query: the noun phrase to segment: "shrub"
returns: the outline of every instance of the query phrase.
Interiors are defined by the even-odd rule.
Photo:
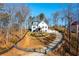
[[[13,39],[9,42],[12,42],[14,45],[17,41],[17,39]]]

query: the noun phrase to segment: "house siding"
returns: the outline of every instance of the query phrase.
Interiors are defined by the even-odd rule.
[[[42,33],[43,32],[47,32],[48,30],[48,25],[43,21],[40,23],[39,23],[38,27],[41,28]]]

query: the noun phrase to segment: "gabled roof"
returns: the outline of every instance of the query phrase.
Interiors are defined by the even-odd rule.
[[[75,20],[76,21],[73,21],[72,20],[71,25],[77,25],[78,24],[79,26],[79,22]]]
[[[48,26],[46,22],[45,21],[41,21],[38,26],[42,25],[43,24],[47,26]]]

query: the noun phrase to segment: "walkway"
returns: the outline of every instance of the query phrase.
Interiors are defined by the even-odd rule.
[[[8,49],[5,51],[3,52],[6,52],[13,48],[15,48],[19,50],[21,50],[27,52],[32,52],[32,53],[27,55],[32,56],[43,56],[47,54],[48,52],[53,51],[58,48],[60,48],[63,42],[63,38],[62,34],[57,31],[56,32],[54,29],[52,33],[56,35],[56,37],[54,41],[50,41],[52,42],[48,44],[48,46],[41,48],[36,48],[38,49],[32,48],[19,48],[18,46],[14,45],[9,49]],[[27,33],[16,43],[16,44],[24,38]]]
[[[53,32],[52,33],[56,35],[56,36],[55,40],[50,43],[49,43],[47,47],[40,48],[34,49],[36,48],[19,48],[19,47],[15,45],[14,47],[20,50],[27,51],[25,52],[29,51],[27,52],[33,52],[33,53],[29,55],[34,55],[32,54],[36,55],[37,54],[38,55],[42,54],[40,55],[45,55],[50,51],[52,51],[58,48],[60,48],[63,42],[63,39],[62,34],[57,31],[53,30]],[[39,54],[39,53],[40,53],[41,54]]]

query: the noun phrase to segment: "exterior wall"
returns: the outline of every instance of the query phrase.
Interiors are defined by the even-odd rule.
[[[38,24],[37,22],[33,22],[33,25],[31,27],[32,32],[36,31],[39,27],[40,29],[40,31],[45,32],[49,31],[48,30],[48,25],[43,21]]]
[[[71,27],[71,31],[74,32],[78,32],[79,34],[79,25],[72,25]]]
[[[41,32],[47,32],[48,30],[48,26],[42,26],[41,30],[43,31]]]
[[[32,26],[31,27],[33,33],[38,27],[38,22],[33,22]]]
[[[79,34],[79,25],[77,25],[77,31]]]
[[[44,22],[43,21],[37,26],[42,29],[40,30],[43,32],[47,32],[48,30],[48,25]]]
[[[72,25],[71,28],[72,33],[73,32],[77,32],[77,25]]]
[[[37,26],[32,26],[31,30],[32,28],[32,32],[33,32],[39,27]]]

